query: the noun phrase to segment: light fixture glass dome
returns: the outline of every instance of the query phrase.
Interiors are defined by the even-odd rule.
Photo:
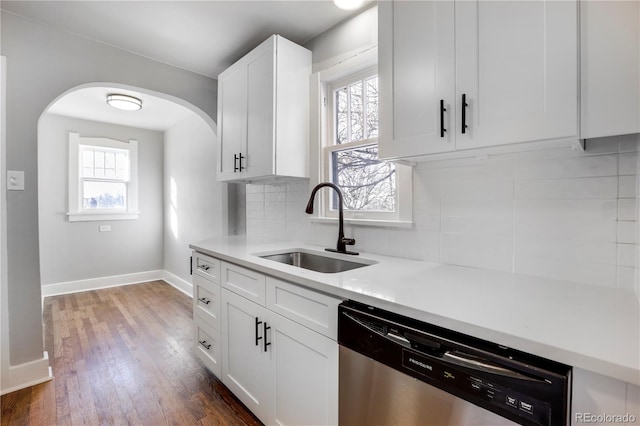
[[[363,0],[333,0],[335,5],[340,8],[346,10],[354,10],[359,8],[364,2]]]
[[[115,108],[123,110],[130,111],[140,110],[142,107],[142,101],[135,97],[127,95],[119,94],[108,94],[107,97],[106,102],[111,106]]]

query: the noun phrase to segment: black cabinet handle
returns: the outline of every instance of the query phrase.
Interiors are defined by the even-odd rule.
[[[201,341],[199,341],[200,344],[208,350],[211,348],[211,344],[207,344],[207,341],[205,340]]]
[[[208,305],[211,301],[203,297],[204,298],[199,298],[198,300],[207,305]]]
[[[267,342],[267,330],[271,329],[272,328],[268,326],[266,322],[263,324],[264,330],[264,352],[267,352],[267,348],[270,344],[271,346],[271,342]]]
[[[444,100],[440,99],[440,135],[442,139],[445,135],[446,130],[444,127],[444,112],[448,110],[444,107]]]
[[[242,164],[242,162],[243,158],[247,158],[245,157],[240,153],[239,156],[239,170],[241,173],[244,168]]]
[[[259,346],[259,340],[263,338],[260,336],[259,338],[258,333],[259,329],[259,325],[263,322],[258,320],[260,319],[257,317],[255,319],[255,345],[258,346]]]
[[[466,94],[462,94],[462,114],[461,112],[462,118],[462,123],[461,130],[462,134],[465,134],[468,126],[466,124],[466,109],[468,105],[466,101]]]
[[[234,173],[238,172],[238,164],[237,166],[238,160],[238,155],[236,154],[234,154]]]

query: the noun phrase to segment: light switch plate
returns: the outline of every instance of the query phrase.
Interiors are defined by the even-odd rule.
[[[24,190],[24,171],[7,171],[7,190]]]

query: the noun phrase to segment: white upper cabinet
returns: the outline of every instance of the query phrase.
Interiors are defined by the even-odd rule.
[[[580,2],[581,36],[581,138],[591,138],[636,133],[640,133],[640,1],[602,1],[590,0]]]
[[[455,100],[454,35],[454,3],[449,1],[431,2],[385,1],[379,3],[379,53],[380,127],[379,152],[381,158],[405,157],[415,155],[451,151],[455,144],[453,105]]]
[[[275,34],[218,76],[218,121],[219,149],[217,178],[221,181],[242,181],[271,179],[278,177],[308,177],[308,128],[309,78],[311,70],[311,52]]]
[[[578,7],[576,1],[537,1],[434,1],[414,2],[392,1],[379,3],[379,60],[381,103],[380,146],[381,157],[393,159],[417,157],[435,153],[541,140],[578,138]]]
[[[458,113],[456,149],[462,149],[548,139],[578,138],[578,6],[575,1],[535,0],[531,1],[456,1],[455,27],[456,31],[456,106]],[[463,106],[463,96],[467,102]]]

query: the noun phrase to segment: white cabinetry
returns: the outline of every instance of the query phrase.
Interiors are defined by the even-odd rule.
[[[391,1],[379,3],[379,53],[381,138],[379,142],[381,158],[407,158],[442,152],[541,140],[578,138],[578,25],[577,3],[573,1],[527,1],[515,2],[493,1],[474,2],[462,1],[432,1],[418,2]]]
[[[640,133],[640,1],[610,1],[584,0],[580,2],[581,38],[581,138],[591,138],[636,133]]]
[[[193,291],[194,327],[196,354],[209,370],[213,372],[217,377],[221,377],[221,359],[220,352],[221,348],[220,323],[220,261],[194,251],[192,258],[193,276]]]
[[[302,424],[338,424],[338,371],[337,308],[340,300],[297,285],[266,276],[253,270],[222,261],[217,261],[217,269],[205,264],[218,278],[221,285],[219,311],[219,347],[221,369],[217,376],[260,420],[267,424],[295,425]],[[200,280],[204,270],[194,272],[194,290]],[[196,313],[196,321],[204,321],[204,317]],[[203,309],[194,300],[194,309]],[[199,339],[212,339],[200,333]]]
[[[219,149],[217,177],[221,181],[242,181],[283,177],[308,177],[307,151],[308,141],[308,108],[309,79],[311,68],[311,52],[275,34],[218,76],[218,119]]]

